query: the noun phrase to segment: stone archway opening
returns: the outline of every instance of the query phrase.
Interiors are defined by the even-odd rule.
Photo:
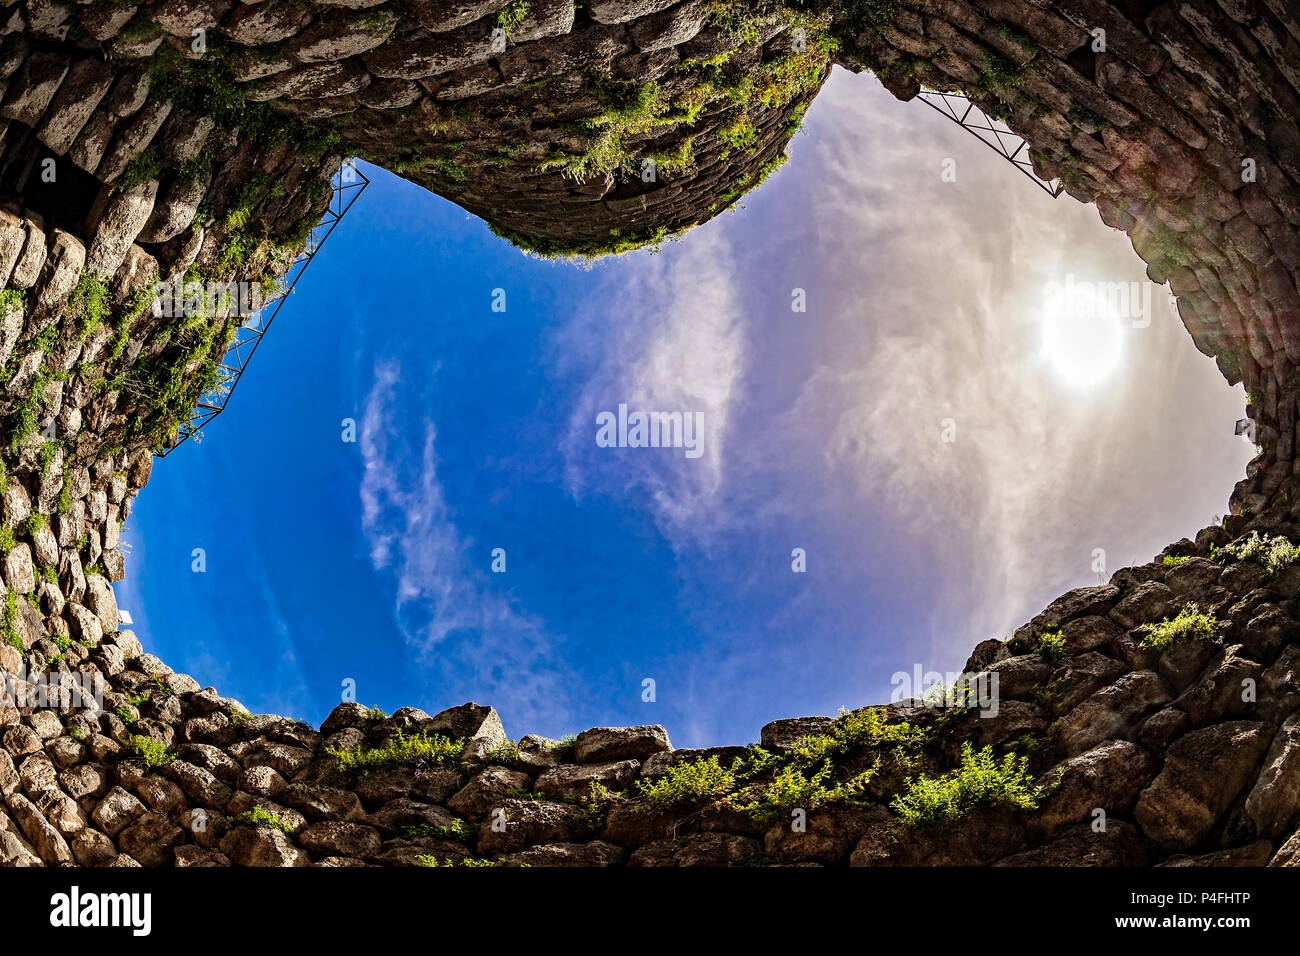
[[[605,828],[583,852],[603,862],[730,862],[759,852],[826,863],[1108,860],[1132,863],[1188,852],[1250,863],[1295,853],[1294,808],[1261,765],[1272,742],[1294,733],[1294,681],[1293,548],[1255,538],[1211,562],[1244,529],[1295,536],[1300,347],[1300,130],[1300,23],[1289,3],[922,0],[739,4],[698,0],[616,0],[446,3],[245,5],[224,1],[64,4],[14,3],[0,47],[2,169],[37,137],[75,188],[56,203],[19,189],[0,213],[0,352],[9,376],[1,396],[5,420],[3,667],[86,668],[109,677],[121,707],[76,724],[99,758],[139,761],[136,784],[168,764],[180,782],[165,791],[185,820],[148,812],[123,786],[106,793],[85,776],[6,797],[27,838],[3,847],[21,860],[284,863],[341,858],[410,863],[413,844],[373,825],[350,844],[309,826],[259,827],[254,796],[217,771],[292,776],[304,812],[329,818],[388,806],[390,795],[349,779],[336,805],[319,802],[329,764],[323,735],[275,718],[254,718],[148,656],[121,623],[111,585],[126,572],[118,537],[132,497],[213,375],[233,332],[232,317],[206,304],[174,323],[148,309],[152,282],[178,274],[256,282],[281,276],[328,202],[328,176],[357,151],[459,203],[519,245],[548,256],[608,254],[656,240],[714,216],[764,180],[832,63],[874,72],[897,97],[957,88],[1028,139],[1037,168],[1131,237],[1154,282],[1170,282],[1192,341],[1248,392],[1261,451],[1233,496],[1234,519],[1170,548],[1167,561],[1119,572],[1110,584],[1065,594],[1005,643],[980,645],[967,668],[1005,677],[1001,723],[961,714],[941,726],[923,712],[890,712],[926,732],[927,774],[960,773],[965,743],[1033,753],[1034,768],[1105,782],[1121,818],[1103,847],[1089,842],[1078,805],[1053,803],[1032,819],[970,815],[958,840],[900,842],[879,816],[830,829],[814,851],[748,821],[681,836]],[[593,836],[563,807],[599,765],[621,765],[608,779],[627,786],[668,743],[658,731],[588,732],[571,752],[542,745],[510,749],[495,713],[475,707],[381,719],[345,704],[321,730],[364,757],[407,728],[448,735],[476,775],[457,767],[423,798],[478,820],[500,796],[486,787],[502,767],[561,809],[543,839],[481,831],[480,851],[544,861]],[[859,746],[865,722],[815,718],[768,725],[762,742],[784,754],[810,735],[826,748]],[[87,763],[46,711],[23,716],[22,748],[62,739],[58,766]],[[230,832],[204,837],[189,827],[194,808],[230,816]],[[45,818],[88,819],[70,843]],[[902,794],[896,781],[872,796],[880,805]],[[1265,691],[1249,701],[1234,692],[1246,679]],[[1169,639],[1164,648],[1139,639],[1144,626]],[[1166,657],[1160,654],[1189,629],[1194,639]]]

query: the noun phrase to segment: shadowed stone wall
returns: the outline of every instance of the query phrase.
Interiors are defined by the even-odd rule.
[[[0,8],[0,461],[0,573],[5,583],[0,668],[40,687],[48,674],[106,680],[105,713],[21,699],[0,707],[0,860],[12,864],[399,864],[468,858],[539,864],[910,863],[1294,863],[1299,858],[1300,748],[1296,579],[1286,546],[1246,536],[1252,529],[1300,538],[1292,503],[1300,329],[1299,19],[1284,0],[1175,2],[880,0],[795,5],[659,0],[427,2],[189,0],[135,4],[11,0]],[[491,709],[470,704],[432,717],[408,708],[389,718],[345,704],[317,731],[281,717],[255,716],[148,655],[121,624],[110,584],[126,572],[117,539],[134,495],[196,401],[219,385],[218,362],[244,314],[207,295],[171,315],[154,309],[156,280],[245,284],[271,292],[329,201],[328,179],[346,155],[361,154],[464,206],[519,246],[546,255],[597,255],[660,240],[716,215],[769,174],[833,63],[873,71],[896,96],[957,88],[1030,140],[1035,166],[1131,237],[1153,280],[1170,283],[1195,344],[1249,390],[1261,451],[1233,496],[1234,517],[1147,565],[1062,597],[1008,641],[980,644],[967,670],[1000,676],[997,716],[961,708],[900,707],[777,722],[762,730],[762,750],[672,751],[661,728],[590,731],[569,744],[527,737],[512,746]],[[965,742],[1034,778],[1036,809],[987,801],[948,821],[907,824],[908,775],[940,781],[963,764]],[[1142,631],[1192,605],[1212,617],[1161,649]],[[695,797],[652,786],[684,761],[696,771]],[[791,829],[789,810],[807,810],[807,830]],[[1112,822],[1102,834],[1088,826],[1100,808]]]

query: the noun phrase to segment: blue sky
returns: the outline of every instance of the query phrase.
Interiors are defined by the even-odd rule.
[[[173,666],[259,710],[321,721],[350,677],[363,704],[436,710],[472,699],[498,707],[509,733],[558,736],[594,725],[663,723],[679,747],[755,740],[765,721],[888,700],[895,671],[959,669],[976,641],[1006,634],[1067,588],[1096,582],[1095,549],[1105,551],[1106,572],[1149,556],[1219,514],[1252,449],[1231,434],[1245,401],[1194,348],[1162,289],[1153,287],[1150,327],[1124,327],[1116,367],[1087,387],[1072,384],[1043,352],[1044,290],[1051,281],[1145,281],[1129,241],[1071,198],[1049,199],[974,139],[922,105],[897,103],[873,78],[837,71],[809,113],[786,166],[744,204],[653,255],[641,251],[588,269],[527,259],[458,207],[381,171],[315,260],[206,439],[159,462],[128,523],[127,579],[117,587],[145,645]],[[619,407],[704,413],[705,453],[695,460],[674,449],[597,447],[595,415]],[[805,549],[808,572],[791,571],[791,549]],[[491,571],[493,548],[506,549],[506,573]],[[791,311],[793,289],[806,291],[807,312]],[[357,442],[341,440],[346,418],[357,421]],[[493,289],[505,289],[506,311],[492,311]],[[945,158],[955,159],[956,182],[939,176]],[[193,571],[193,549],[204,548],[206,572]],[[642,700],[644,679],[655,681],[655,701]]]

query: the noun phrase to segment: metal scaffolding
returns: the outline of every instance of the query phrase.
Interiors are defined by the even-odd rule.
[[[345,161],[331,180],[332,195],[330,205],[321,220],[312,230],[303,251],[291,263],[280,289],[237,327],[235,336],[218,369],[219,379],[216,385],[200,397],[187,420],[179,427],[175,443],[160,453],[163,458],[194,436],[196,443],[201,439],[201,429],[221,413],[228,403],[235,387],[277,315],[304,272],[335,227],[370,182],[356,166],[354,158]]]
[[[1003,123],[987,114],[960,92],[948,93],[923,89],[917,98],[971,133],[1014,165],[1036,185],[1055,199],[1062,193],[1064,187],[1059,179],[1045,181],[1036,174],[1030,161],[1027,142]]]

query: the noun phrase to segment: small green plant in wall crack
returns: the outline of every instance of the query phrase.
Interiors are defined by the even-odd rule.
[[[1196,603],[1190,603],[1180,610],[1177,616],[1172,619],[1167,618],[1160,623],[1144,625],[1141,630],[1145,633],[1140,642],[1142,646],[1163,650],[1179,642],[1200,637],[1211,637],[1214,633],[1217,621],[1212,614],[1202,611]]]
[[[507,36],[515,34],[531,12],[531,3],[527,0],[513,0],[497,14],[497,23]]]
[[[1044,791],[1035,785],[1028,771],[1028,758],[1011,753],[998,760],[989,746],[976,752],[968,741],[962,744],[960,766],[942,775],[908,778],[906,790],[892,801],[890,806],[907,826],[941,825],[957,823],[978,806],[1005,807],[1021,810],[1034,810]]]

